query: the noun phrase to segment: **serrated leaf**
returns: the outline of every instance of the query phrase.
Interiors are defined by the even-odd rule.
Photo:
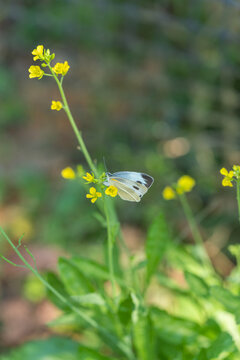
[[[209,292],[209,289],[206,283],[199,277],[198,276],[186,271],[185,270],[184,276],[185,274],[185,278],[192,292],[196,294],[197,295],[204,297],[208,296]]]
[[[58,262],[59,274],[60,272],[60,277],[64,284],[66,289],[70,295],[82,295],[94,291],[94,288],[91,283],[75,265],[69,260],[64,258],[60,258]]]
[[[170,235],[166,221],[163,213],[160,213],[155,219],[150,227],[147,237],[146,245],[145,250],[146,250],[147,264],[147,283],[156,270],[160,261],[165,253],[167,249],[170,239]]]

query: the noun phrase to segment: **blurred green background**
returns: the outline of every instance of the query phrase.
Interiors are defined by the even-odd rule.
[[[224,275],[232,265],[225,249],[231,243],[237,243],[240,234],[237,225],[237,208],[234,191],[221,186],[220,168],[240,164],[240,126],[239,122],[240,56],[239,44],[240,36],[240,3],[232,0],[158,0],[93,0],[23,1],[1,1],[0,22],[0,159],[0,223],[15,241],[24,232],[24,241],[39,247],[45,247],[45,253],[74,252],[95,256],[105,237],[97,221],[92,215],[93,207],[85,198],[86,191],[80,183],[63,180],[59,174],[64,167],[82,165],[88,170],[64,112],[54,112],[50,110],[51,101],[60,99],[55,83],[50,79],[44,77],[41,81],[28,79],[28,67],[33,64],[31,52],[39,43],[54,52],[58,61],[68,61],[71,67],[64,84],[69,103],[92,157],[100,163],[105,158],[109,172],[122,170],[141,171],[148,173],[155,178],[155,183],[140,204],[127,203],[117,198],[116,205],[130,244],[132,238],[135,247],[150,221],[160,208],[164,208],[170,222],[177,233],[185,226],[184,217],[176,202],[164,202],[161,195],[162,189],[183,174],[189,174],[196,179],[197,185],[190,199],[194,210],[198,214],[201,230],[206,241],[216,247],[221,257],[215,261],[219,271]],[[2,297],[18,294],[21,284],[14,276],[16,288],[11,287],[6,279],[12,279],[9,268],[2,282]],[[10,254],[6,245],[1,238],[0,248],[6,255]]]

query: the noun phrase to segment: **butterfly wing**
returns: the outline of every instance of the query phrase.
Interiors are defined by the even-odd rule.
[[[124,182],[122,182],[122,179],[110,178],[109,179],[109,184],[115,186],[118,190],[118,195],[124,200],[136,202],[139,202],[141,199],[142,195],[137,192],[136,191],[132,186]]]
[[[136,182],[140,185],[142,184],[143,185],[149,189],[153,183],[154,181],[154,179],[149,175],[144,173],[136,172],[122,171],[120,172],[116,172],[111,175],[112,177],[117,178],[122,178]]]

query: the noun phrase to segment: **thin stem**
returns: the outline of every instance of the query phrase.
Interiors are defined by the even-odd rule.
[[[89,166],[97,178],[98,176],[98,172],[85,145],[84,141],[80,132],[71,113],[62,85],[63,79],[63,75],[60,80],[57,77],[49,63],[48,66],[58,86],[62,99],[65,111],[78,141],[81,149]],[[112,231],[110,222],[110,218],[109,209],[107,205],[107,201],[103,197],[105,217],[106,216],[108,240],[108,256],[109,268],[110,278],[112,285],[113,298],[115,299],[116,295],[116,286],[114,273],[113,258],[113,246]]]
[[[114,241],[112,237],[112,229],[110,221],[110,216],[108,206],[106,199],[104,199],[104,210],[106,218],[107,226],[107,238],[108,258],[108,262],[110,277],[111,282],[112,286],[112,291],[113,299],[117,298],[116,297],[116,285],[114,273],[113,256],[113,249]]]
[[[199,231],[193,214],[186,197],[184,193],[179,195],[179,198],[181,203],[190,228],[195,242],[203,251],[202,254],[202,259],[205,264],[210,265],[212,269],[213,268],[210,260],[205,248],[203,240],[201,235]]]
[[[240,221],[240,179],[237,179],[237,180],[236,184],[237,182],[236,188],[237,186],[237,195],[238,209],[238,213],[239,223]]]
[[[21,260],[30,271],[49,289],[58,299],[69,307],[74,312],[79,316],[88,324],[94,328],[107,338],[108,338],[110,342],[116,344],[119,350],[126,355],[129,360],[135,360],[135,357],[132,352],[130,348],[120,341],[116,342],[112,335],[102,327],[94,320],[86,314],[87,313],[82,311],[77,307],[70,302],[60,293],[45,280],[36,269],[32,267],[22,255],[18,249],[13,243],[4,231],[0,225],[0,231]]]
[[[81,149],[89,166],[96,176],[98,176],[98,172],[85,145],[81,133],[77,127],[77,126],[70,110],[62,85],[62,80],[59,80],[58,78],[52,69],[52,68],[49,64],[48,66],[58,86],[62,99],[64,105],[64,109],[67,115],[71,125],[79,143]]]

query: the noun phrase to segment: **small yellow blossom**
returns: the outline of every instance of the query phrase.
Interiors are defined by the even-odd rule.
[[[233,187],[231,180],[232,179],[230,179],[226,177],[222,180],[222,185],[225,187],[229,186],[227,187]]]
[[[38,66],[36,66],[32,65],[28,70],[30,74],[29,73],[29,78],[34,78],[36,77],[40,79],[43,77],[44,73],[44,71]]]
[[[74,171],[71,167],[68,167],[64,168],[61,172],[62,177],[66,179],[75,179],[76,177],[76,175]]]
[[[235,176],[238,181],[240,178],[240,166],[238,165],[233,165],[234,176]]]
[[[101,192],[97,192],[95,188],[93,187],[91,187],[89,191],[89,194],[86,195],[87,198],[91,199],[91,202],[94,203],[95,203],[98,198],[102,196]]]
[[[55,110],[60,111],[62,108],[62,103],[59,101],[52,101],[51,108],[53,110]]]
[[[118,189],[114,186],[113,185],[109,186],[105,191],[105,194],[110,196],[112,197],[116,197],[116,196],[118,192]]]
[[[89,183],[94,182],[95,178],[94,180],[94,175],[87,172],[84,177],[83,175],[82,178],[84,179]]]
[[[53,68],[53,70],[57,75],[60,74],[64,76],[68,71],[70,67],[67,61],[63,62],[65,63],[57,63]]]
[[[234,172],[232,170],[228,172],[225,168],[222,168],[220,171],[220,172],[224,177],[222,181],[222,184],[225,188],[226,186],[233,187],[232,183],[234,174]],[[236,170],[237,172],[237,169]]]
[[[240,166],[238,165],[233,165],[233,170],[236,171],[240,171]]]
[[[162,193],[164,199],[166,200],[170,200],[175,198],[176,196],[174,191],[172,187],[168,186],[166,187],[165,187]]]
[[[36,56],[33,57],[34,62],[35,61],[39,59],[41,59],[39,60],[43,59],[43,52],[44,48],[43,45],[38,45],[37,48],[32,51],[32,54]]]
[[[190,192],[195,185],[196,184],[195,180],[191,177],[187,175],[184,175],[178,179],[176,190],[179,193],[177,194],[181,194],[185,192]]]

